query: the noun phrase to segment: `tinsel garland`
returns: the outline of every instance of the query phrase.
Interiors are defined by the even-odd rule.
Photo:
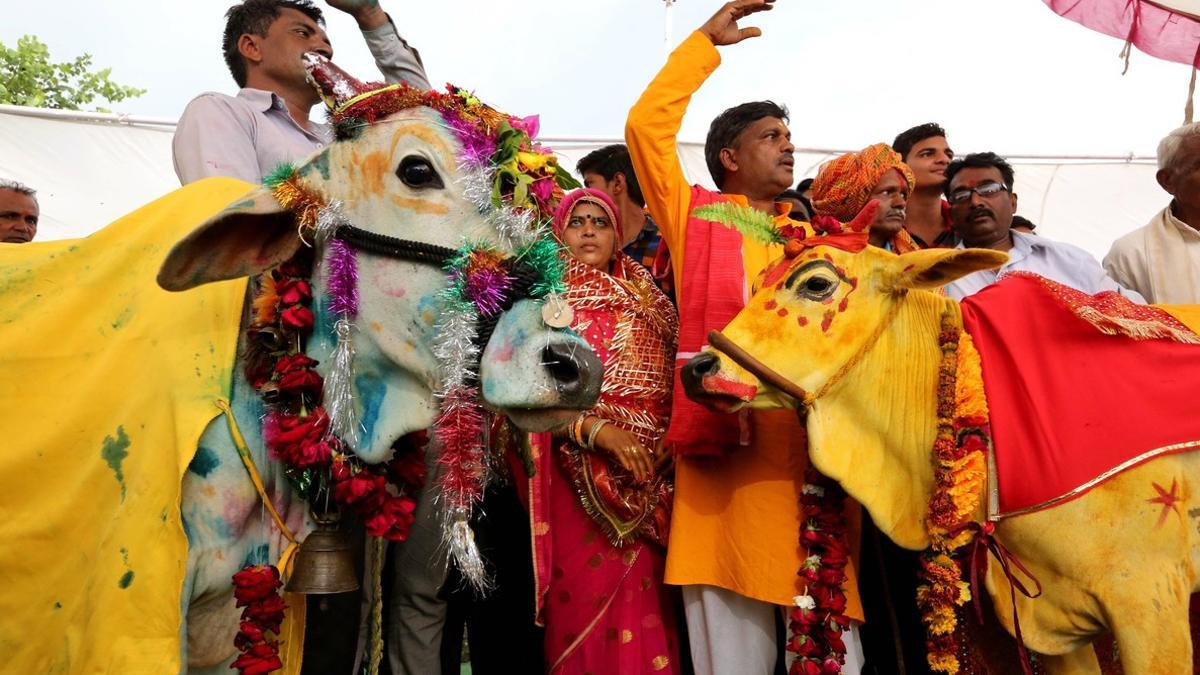
[[[845,572],[849,554],[845,538],[846,521],[843,510],[846,494],[838,483],[826,477],[810,465],[806,469],[800,500],[803,522],[799,544],[809,552],[798,573],[802,594],[795,597],[789,613],[787,650],[797,655],[789,670],[789,675],[837,675],[845,663],[846,647],[841,636],[850,624],[850,619],[845,613],[847,599],[842,587],[847,578]]]

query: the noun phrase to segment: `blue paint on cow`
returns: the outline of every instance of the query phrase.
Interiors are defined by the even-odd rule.
[[[244,567],[254,565],[265,565],[269,564],[269,548],[267,544],[261,544],[249,550],[241,566]]]
[[[119,588],[123,589],[127,589],[131,584],[134,578],[134,572],[131,570],[124,573],[118,581]]]
[[[220,464],[219,456],[211,449],[202,445],[198,447],[188,469],[193,473],[202,477],[208,477]]]
[[[63,606],[60,601],[56,601],[53,606],[55,610],[61,609]]]
[[[356,377],[354,381],[357,394],[363,406],[362,417],[361,421],[364,429],[366,438],[372,438],[374,429],[382,410],[382,406],[386,393],[386,383],[376,375],[363,373]]]
[[[113,472],[120,486],[122,503],[126,494],[126,487],[122,467],[122,462],[128,455],[128,449],[130,445],[130,441],[122,426],[118,426],[114,436],[106,436],[101,446],[101,457],[108,465]]]

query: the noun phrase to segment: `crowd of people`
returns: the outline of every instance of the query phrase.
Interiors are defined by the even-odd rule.
[[[484,599],[461,587],[436,546],[412,541],[396,545],[387,634],[390,670],[393,674],[457,672],[465,622],[475,672],[630,673],[670,672],[772,674],[786,669],[783,611],[797,594],[796,573],[808,554],[798,546],[797,462],[806,463],[801,423],[786,410],[722,416],[685,398],[679,383],[678,368],[746,304],[746,290],[781,250],[692,215],[697,206],[731,201],[769,214],[780,228],[825,217],[848,222],[877,202],[869,243],[900,254],[932,247],[988,248],[1009,253],[1002,268],[972,273],[944,287],[957,300],[977,293],[1011,271],[1030,271],[1091,294],[1114,291],[1138,303],[1200,303],[1200,123],[1167,134],[1158,148],[1158,181],[1171,199],[1149,224],[1119,239],[1101,264],[1079,248],[1038,235],[1034,224],[1019,216],[1013,168],[1003,157],[987,151],[956,157],[945,128],[928,122],[825,163],[814,177],[796,183],[788,110],[770,101],[738,102],[710,122],[704,157],[716,191],[688,183],[680,164],[676,138],[689,103],[721,63],[720,50],[761,34],[739,20],[770,8],[773,0],[734,0],[680,43],[628,114],[625,143],[607,146],[582,157],[576,168],[586,187],[565,195],[552,230],[563,246],[575,328],[605,363],[605,392],[598,405],[561,429],[532,437],[534,469],[510,461],[510,518],[498,507],[489,511],[484,548],[506,593]],[[333,57],[321,10],[308,0],[247,0],[229,9],[223,43],[225,60],[239,90],[235,96],[206,92],[187,105],[174,135],[174,167],[183,185],[214,175],[259,182],[276,166],[303,158],[333,140],[330,127],[310,120],[310,109],[321,101],[300,60],[307,51]],[[847,567],[847,673],[922,671],[924,643],[906,630],[893,639],[870,609],[877,600],[859,596],[856,564]],[[354,17],[386,80],[429,89],[421,58],[377,2],[326,0]],[[0,181],[0,242],[33,241],[39,220],[36,193],[18,182]],[[882,553],[902,586],[913,583],[915,559],[891,548]],[[418,509],[418,522],[436,517],[427,498]]]

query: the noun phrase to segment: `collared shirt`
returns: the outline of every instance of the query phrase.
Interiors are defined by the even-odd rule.
[[[1066,243],[1052,241],[1038,235],[1032,235],[1017,231],[1009,231],[1014,246],[1008,252],[1010,259],[998,270],[982,270],[967,275],[947,285],[945,291],[949,297],[960,300],[977,292],[997,281],[998,276],[1014,271],[1028,271],[1045,277],[1089,294],[1094,294],[1106,291],[1115,291],[1135,302],[1145,303],[1144,298],[1135,291],[1124,288],[1107,275],[1098,262],[1084,250]],[[961,242],[957,248],[965,248]]]
[[[649,270],[657,286],[675,304],[674,284],[670,266],[670,253],[662,243],[661,236],[657,225],[651,217],[647,215],[643,226],[637,237],[623,248],[623,252]]]
[[[943,230],[930,242],[926,242],[910,230],[909,233],[914,241],[921,249],[935,248],[954,248],[959,245],[960,239],[953,228],[949,213],[950,204],[945,200],[941,200],[941,212],[943,224]]]
[[[229,176],[256,183],[280,165],[301,160],[332,140],[332,129],[326,124],[311,122],[307,130],[293,119],[283,99],[273,92],[243,87],[235,97],[213,92],[202,94],[189,103],[178,123],[173,140],[173,155],[175,170],[183,185],[210,176]],[[363,35],[380,71],[389,82],[403,81],[420,88],[430,89],[418,52],[407,45],[390,21],[373,31],[363,31]]]

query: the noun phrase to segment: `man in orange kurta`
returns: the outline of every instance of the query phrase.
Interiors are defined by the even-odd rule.
[[[778,649],[774,622],[780,606],[790,606],[798,593],[797,572],[807,553],[799,544],[800,513],[798,499],[807,457],[802,430],[794,413],[786,411],[754,411],[739,415],[718,415],[687,400],[677,380],[667,445],[677,456],[676,493],[666,569],[666,582],[683,586],[693,662],[697,673],[772,674]],[[738,29],[737,19],[771,7],[772,0],[739,0],[729,3],[679,46],[630,112],[625,135],[646,200],[672,256],[680,317],[680,338],[676,369],[702,347],[709,330],[722,328],[746,303],[753,279],[783,250],[746,239],[734,230],[690,216],[695,207],[719,201],[732,201],[775,214],[776,225],[790,224],[787,207],[776,207],[775,197],[793,183],[793,151],[784,110],[769,101],[746,103],[726,111],[711,124],[704,155],[720,193],[687,184],[677,155],[676,139],[689,99],[721,62],[715,46],[732,44],[760,34],[757,28]],[[854,570],[847,566],[848,616],[862,621]],[[859,673],[857,642],[850,639],[846,673]]]

